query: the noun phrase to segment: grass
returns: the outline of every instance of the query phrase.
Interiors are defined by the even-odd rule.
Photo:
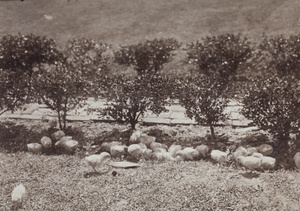
[[[298,27],[299,1],[295,0],[286,1],[284,0],[255,0],[247,1],[225,0],[175,0],[171,1],[165,0],[129,0],[125,1],[121,0],[90,0],[86,1],[72,0],[53,0],[49,1],[43,0],[26,0],[22,2],[18,1],[0,1],[0,36],[5,34],[28,33],[43,35],[54,38],[60,42],[63,42],[71,38],[80,37],[92,38],[104,42],[117,45],[135,43],[142,40],[160,37],[173,37],[183,42],[189,42],[194,41],[203,36],[210,35],[216,35],[222,33],[240,33],[258,38],[264,33],[270,34],[275,33],[280,33],[287,34],[299,32]],[[47,21],[45,15],[53,17]]]
[[[21,210],[281,210],[299,210],[300,206],[300,178],[300,170],[283,170],[260,172],[258,177],[248,178],[245,170],[234,166],[219,166],[207,160],[180,163],[170,162],[160,163],[156,161],[146,161],[140,162],[140,167],[135,169],[119,169],[113,168],[107,173],[100,175],[92,175],[93,169],[84,162],[85,151],[81,150],[74,155],[35,155],[22,151],[17,152],[8,150],[4,147],[0,147],[0,210],[8,210],[12,205],[10,195],[14,187],[21,183],[26,187],[27,195],[23,202]],[[199,126],[149,126],[143,128],[145,132],[158,137],[159,141],[169,145],[173,143],[189,146],[200,145],[204,139],[207,128]],[[122,140],[124,138],[119,131],[126,131],[126,126],[104,123],[80,122],[69,124],[83,132],[81,133],[74,129],[67,132],[83,145],[92,140],[94,144],[100,144],[104,141]],[[13,123],[8,124],[11,128],[10,132],[21,130],[15,139],[23,145],[29,142],[38,142],[38,133],[48,124],[35,121],[19,121],[15,127]],[[244,135],[229,127],[220,128],[215,129],[220,133],[225,132],[234,138],[240,138]],[[8,130],[2,127],[0,134]],[[3,142],[5,137],[1,136],[0,142]],[[118,174],[113,176],[113,170]],[[26,140],[21,139],[22,135]],[[250,132],[248,136],[252,137]]]
[[[22,210],[299,210],[300,204],[300,188],[299,171],[281,171],[261,173],[259,177],[250,179],[243,177],[240,173],[241,169],[236,169],[232,167],[218,166],[206,161],[171,163],[141,162],[141,167],[134,169],[113,169],[106,174],[84,178],[85,173],[93,171],[81,158],[74,156],[58,156],[32,155],[28,153],[17,153],[13,154],[0,154],[1,189],[0,196],[0,207],[11,207],[10,193],[17,184],[23,183],[27,190],[27,195],[24,201]],[[117,172],[117,176],[112,176],[112,170]]]

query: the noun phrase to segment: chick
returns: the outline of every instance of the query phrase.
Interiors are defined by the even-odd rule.
[[[87,157],[85,157],[86,162],[87,160],[88,165],[92,167],[93,168],[95,172],[97,172],[96,167],[102,167],[106,165],[107,165],[111,158],[110,154],[106,152],[102,152],[101,154],[97,154],[91,155]]]
[[[211,153],[211,157],[215,162],[220,163],[225,163],[227,159],[227,153],[219,150],[212,150]]]
[[[14,188],[11,194],[12,204],[12,210],[18,210],[22,205],[22,201],[26,194],[26,190],[23,184],[20,184]]]

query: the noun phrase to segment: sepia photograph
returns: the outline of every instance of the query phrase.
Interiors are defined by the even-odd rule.
[[[0,211],[190,211],[300,211],[300,0],[0,0]]]

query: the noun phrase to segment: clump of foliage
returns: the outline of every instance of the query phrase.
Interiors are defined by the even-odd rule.
[[[258,45],[256,54],[255,55],[255,59],[253,63],[255,69],[263,72],[268,75],[273,75],[275,72],[278,76],[283,77],[287,75],[293,75],[297,78],[300,79],[300,36],[298,35],[292,35],[287,38],[282,35],[276,36],[264,36],[260,44]]]
[[[223,86],[213,77],[197,76],[198,77],[188,78],[184,80],[178,80],[178,85],[181,91],[178,96],[181,105],[186,109],[186,113],[189,118],[194,119],[197,123],[207,125],[210,127],[211,137],[212,140],[215,140],[215,136],[214,127],[221,122],[226,120],[227,115],[224,113],[224,109],[225,109],[229,101],[224,94]]]
[[[206,37],[199,41],[192,43],[187,46],[187,59],[188,63],[195,64],[197,72],[209,76],[213,76],[221,82],[225,84],[228,84],[230,80],[235,79],[238,72],[238,70],[242,69],[243,65],[251,56],[252,52],[252,48],[249,39],[240,35],[228,34],[223,34],[218,36]]]
[[[0,43],[0,109],[3,110],[0,114],[8,110],[13,111],[29,101],[34,96],[33,87],[33,79],[35,72],[38,72],[41,67],[46,64],[53,64],[60,55],[58,54],[54,40],[30,34],[31,35],[6,35],[1,38]]]
[[[144,42],[133,45],[126,46],[122,46],[120,50],[115,52],[115,58],[116,62],[122,65],[131,66],[140,74],[147,73],[145,72],[152,73],[157,73],[163,69],[163,65],[171,61],[175,54],[174,51],[180,47],[180,43],[176,40],[172,38],[168,39],[156,39],[149,41],[149,40]]]
[[[121,123],[126,124],[130,123],[131,129],[134,129],[139,120],[147,111],[151,111],[156,114],[160,114],[162,111],[166,111],[164,106],[168,104],[168,77],[166,76],[156,74],[149,78],[149,74],[143,74],[138,76],[133,79],[129,79],[124,76],[116,77],[109,88],[107,94],[107,99],[108,101],[107,108],[102,111],[105,114],[110,116],[118,122]]]
[[[299,81],[290,76],[282,77],[275,76],[265,80],[254,80],[253,85],[249,89],[247,94],[243,100],[243,108],[242,112],[244,116],[252,120],[258,127],[268,131],[272,134],[275,139],[275,146],[278,152],[286,153],[288,146],[288,142],[290,139],[290,134],[293,130],[293,128],[298,126],[300,114],[300,86]]]
[[[92,40],[78,39],[68,41],[65,47],[62,51],[62,56],[52,65],[46,66],[40,70],[38,74],[35,77],[35,89],[39,97],[48,107],[57,112],[60,129],[66,129],[66,124],[67,112],[74,109],[79,106],[83,106],[86,99],[94,94],[95,87],[97,86],[103,75],[108,69],[107,62],[107,58],[103,57],[101,53],[105,52],[108,46],[105,44],[100,44],[96,43]]]

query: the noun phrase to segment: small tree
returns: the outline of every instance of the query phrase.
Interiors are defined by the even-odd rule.
[[[210,127],[211,136],[214,141],[215,139],[215,135],[214,128],[220,121],[225,121],[227,116],[224,111],[228,103],[228,99],[223,95],[224,91],[221,85],[216,81],[214,77],[210,76],[205,76],[201,77],[200,76],[196,77],[190,78],[183,80],[178,80],[178,86],[181,87],[179,96],[180,104],[185,107],[187,116],[192,119],[193,117],[197,123],[207,125]]]
[[[247,95],[244,97],[243,102],[244,106],[242,112],[244,116],[252,120],[260,128],[269,131],[275,139],[275,144],[278,144],[277,153],[285,153],[288,147],[289,136],[294,126],[296,128],[300,115],[300,85],[299,81],[290,76],[282,77],[275,76],[266,80],[257,80],[253,81],[253,86],[249,88]]]
[[[91,40],[81,39],[79,40],[72,40],[68,42],[62,52],[62,56],[59,60],[55,62],[55,65],[45,66],[36,77],[35,85],[35,89],[42,101],[53,110],[57,112],[59,121],[60,128],[65,130],[66,126],[67,112],[77,107],[83,105],[85,100],[92,95],[95,88],[101,80],[103,72],[106,72],[107,68],[107,59],[102,56],[102,53],[107,49],[107,45],[103,44],[98,44]]]
[[[33,35],[19,35],[14,36],[10,35],[3,36],[0,41],[0,108],[4,111],[9,110],[13,111],[17,108],[26,103],[33,97],[32,87],[33,77],[34,73],[39,71],[40,67],[46,64],[52,64],[59,57],[54,40]]]
[[[119,51],[115,52],[115,58],[118,63],[122,65],[131,66],[140,74],[149,73],[156,73],[162,70],[164,64],[170,62],[174,56],[174,51],[180,47],[180,43],[174,39],[154,39],[154,40],[132,45],[122,47]]]
[[[195,64],[197,68],[197,72],[209,76],[213,76],[225,85],[232,79],[235,79],[237,72],[242,65],[246,61],[250,58],[252,50],[251,48],[250,41],[246,38],[242,38],[241,35],[227,34],[222,34],[224,35],[203,38],[199,43],[199,41],[192,43],[187,46],[187,61],[190,63]]]
[[[107,114],[113,118],[120,123],[130,124],[133,131],[138,122],[140,117],[145,114],[149,110],[156,114],[158,114],[165,110],[165,106],[168,102],[168,79],[166,76],[156,75],[153,76],[153,80],[147,75],[142,74],[133,79],[129,79],[123,76],[114,79],[114,81],[110,87],[108,92],[107,99],[109,103],[107,105],[108,107],[102,113]]]

